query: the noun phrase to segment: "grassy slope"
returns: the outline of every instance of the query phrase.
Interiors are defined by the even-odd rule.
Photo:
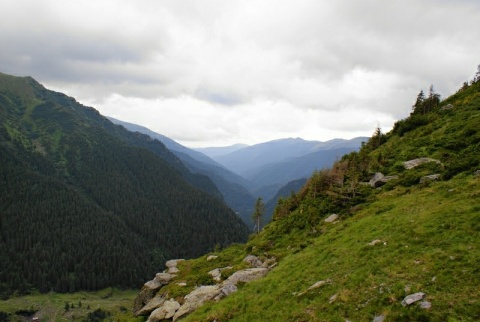
[[[0,311],[10,314],[10,321],[21,321],[21,316],[13,314],[19,310],[32,310],[36,311],[35,316],[40,317],[42,321],[66,321],[83,320],[91,313],[98,309],[105,311],[110,313],[109,319],[115,321],[142,321],[141,317],[138,319],[134,318],[130,311],[131,304],[137,292],[132,290],[126,291],[122,291],[110,288],[96,292],[80,292],[64,294],[52,293],[31,295],[19,297],[13,297],[5,301],[0,301]],[[73,307],[66,311],[65,308],[66,303]]]
[[[263,232],[249,241],[243,251],[260,255],[266,252],[279,258],[279,265],[264,279],[242,286],[240,291],[217,303],[210,303],[187,317],[184,321],[346,321],[371,321],[375,316],[385,315],[387,321],[480,321],[480,179],[472,173],[480,167],[480,82],[460,91],[442,102],[441,106],[452,103],[455,108],[448,110],[437,110],[427,115],[411,117],[399,122],[395,130],[383,137],[383,143],[378,147],[367,147],[369,162],[368,173],[380,171],[386,174],[398,174],[401,179],[387,184],[383,189],[366,192],[365,202],[352,208],[340,210],[341,220],[335,224],[326,224],[323,220],[329,213],[316,213],[316,222],[312,225],[312,215],[315,211],[315,200],[304,194],[298,206],[285,217],[270,223]],[[432,307],[429,311],[415,304],[405,308],[400,304],[404,297],[415,292],[424,292]],[[401,162],[418,157],[433,157],[441,160],[444,166],[440,167],[433,163],[408,171],[403,169]],[[443,175],[444,181],[418,184],[420,176],[437,172]],[[303,292],[318,280],[332,280],[329,284],[298,296],[294,295]],[[367,244],[376,239],[386,242],[371,246]],[[337,299],[330,304],[330,299],[334,294]]]

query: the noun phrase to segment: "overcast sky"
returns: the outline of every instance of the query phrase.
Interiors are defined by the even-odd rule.
[[[428,91],[430,84],[445,98],[473,77],[480,62],[480,0],[288,0],[138,0],[134,1],[46,0],[1,0],[0,5],[0,72],[22,76],[32,76],[48,88],[66,93],[86,105],[93,106],[105,115],[145,126],[190,147],[223,146],[238,143],[254,144],[280,138],[293,137],[323,141],[337,137],[346,138],[372,134],[377,125],[387,132],[396,120],[406,117],[420,89]]]

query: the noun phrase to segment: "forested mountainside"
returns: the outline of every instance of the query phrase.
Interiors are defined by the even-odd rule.
[[[245,240],[249,232],[244,224],[224,202],[214,184],[205,176],[192,173],[160,142],[140,133],[133,133],[113,124],[92,108],[83,106],[70,97],[46,89],[30,77],[15,77],[0,73],[0,259],[0,294],[5,297],[14,292],[25,293],[35,289],[42,292],[55,291],[96,290],[107,286],[138,287],[149,275],[163,267],[165,259],[172,257],[193,258],[213,249],[216,245],[223,246]]]
[[[299,192],[280,199],[275,210],[273,220],[244,245],[238,245],[191,260],[178,263],[179,273],[152,295],[154,300],[175,298],[167,302],[175,320],[193,321],[480,321],[480,261],[480,74],[474,81],[465,83],[458,92],[443,100],[432,90],[426,95],[421,91],[409,117],[396,123],[392,131],[384,135],[379,127],[358,152],[352,152],[336,162],[333,167],[315,172]],[[137,308],[139,303],[155,303],[145,301],[145,286],[134,305],[135,312],[140,315],[159,314],[166,303]],[[179,288],[178,281],[187,285]]]

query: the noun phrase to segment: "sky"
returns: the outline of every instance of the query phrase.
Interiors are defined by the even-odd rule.
[[[226,146],[238,143],[251,144],[291,137],[322,141],[371,135],[378,125],[384,133],[391,129],[395,121],[407,117],[419,90],[428,91],[431,84],[443,98],[453,94],[464,82],[472,79],[480,62],[480,1],[476,0],[267,0],[98,0],[1,0],[0,5],[0,72],[20,76],[31,76],[48,88],[65,93],[85,105],[94,107],[104,115],[147,127],[188,147]]]

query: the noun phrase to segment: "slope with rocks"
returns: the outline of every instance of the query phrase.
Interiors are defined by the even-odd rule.
[[[237,290],[221,300],[206,300],[201,307],[187,315],[181,321],[408,321],[475,321],[480,319],[479,267],[480,249],[480,147],[480,82],[476,81],[423,113],[415,111],[407,118],[398,122],[388,135],[377,131],[359,151],[351,153],[335,163],[332,168],[316,171],[299,192],[279,202],[272,221],[257,235],[252,236],[247,243],[209,254],[218,261],[216,268],[234,267],[226,272],[226,277],[241,266],[245,255],[255,255],[262,261],[275,257],[276,264],[265,277],[239,286]],[[182,275],[182,280],[191,287],[212,283],[201,269],[199,274]],[[184,267],[209,266],[207,257],[183,262]],[[174,298],[177,293],[183,296],[182,289],[172,287],[167,294]],[[384,182],[370,181],[374,176]]]

